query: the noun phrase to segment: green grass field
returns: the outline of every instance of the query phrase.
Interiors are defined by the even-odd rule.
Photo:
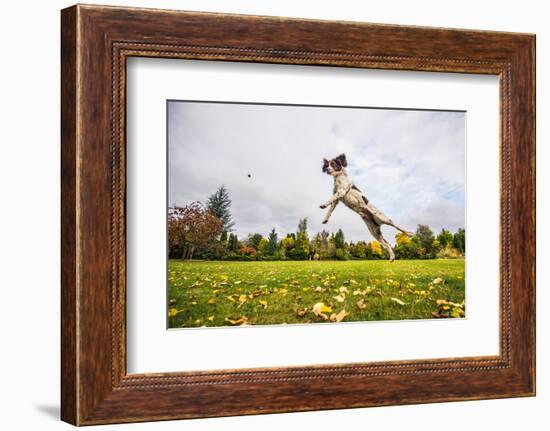
[[[279,261],[270,262],[169,261],[168,271],[169,291],[168,319],[170,328],[239,325],[256,325],[414,319],[429,319],[437,317],[464,317],[464,259],[437,259],[433,260],[399,260],[392,263],[385,261]]]

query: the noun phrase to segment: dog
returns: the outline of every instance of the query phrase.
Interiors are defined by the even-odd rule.
[[[346,172],[347,162],[345,154],[342,154],[331,160],[323,159],[322,171],[334,178],[333,195],[328,201],[320,206],[321,209],[329,208],[322,223],[324,224],[328,223],[330,216],[340,201],[342,202],[349,208],[361,216],[372,236],[388,251],[390,263],[395,260],[395,255],[391,246],[383,236],[381,230],[381,225],[385,224],[393,227],[411,237],[413,234],[395,223],[381,211],[374,206],[353,183]]]

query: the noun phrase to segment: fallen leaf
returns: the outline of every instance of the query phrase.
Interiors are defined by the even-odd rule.
[[[235,326],[239,325],[241,326],[247,324],[248,320],[249,319],[245,316],[241,316],[241,317],[236,319],[228,318],[226,316],[225,321],[232,325],[236,325]]]
[[[209,303],[207,304],[212,304],[216,303],[216,298],[210,298],[207,302]]]
[[[442,278],[438,277],[436,278],[432,281],[432,284],[438,285],[444,283],[444,280]]]
[[[169,317],[173,317],[177,315],[180,312],[175,308],[170,308],[168,311],[168,315]]]
[[[267,308],[268,304],[269,303],[265,300],[260,300],[259,303],[265,308],[263,309]]]
[[[314,305],[312,310],[314,314],[326,320],[328,319],[328,317],[325,313],[330,313],[332,312],[332,308],[328,306],[327,307],[324,303],[320,302],[321,303],[317,303]]]
[[[321,292],[325,290],[321,287],[321,286],[317,286],[314,290],[316,292]]]
[[[306,308],[302,309],[303,310],[298,310],[296,313],[298,317],[304,317],[308,310],[307,306]]]
[[[398,304],[403,306],[407,304],[405,303],[399,299],[394,297],[391,297],[390,299]]]
[[[367,304],[365,303],[364,299],[360,299],[356,304],[357,306],[360,310],[365,310],[363,309],[367,308]]]
[[[463,309],[456,307],[454,307],[451,311],[450,316],[454,318],[461,318],[465,316],[465,313]]]
[[[212,322],[214,320],[215,316],[210,316],[206,318],[208,319],[207,320],[211,321]]]
[[[345,295],[343,294],[341,294],[333,297],[337,302],[341,303],[345,301]]]
[[[349,292],[346,286],[342,286],[339,288],[339,292],[343,293],[347,293]]]
[[[330,321],[335,322],[341,322],[345,317],[349,315],[349,313],[344,309],[342,309],[339,313],[335,313],[331,314],[330,319]]]

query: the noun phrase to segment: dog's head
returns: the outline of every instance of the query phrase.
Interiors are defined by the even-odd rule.
[[[323,172],[333,176],[341,172],[343,168],[347,167],[347,162],[345,154],[342,154],[331,160],[323,159],[323,163],[322,170]]]

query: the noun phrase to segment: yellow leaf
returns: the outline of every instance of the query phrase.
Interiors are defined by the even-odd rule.
[[[242,293],[239,297],[239,301],[242,303],[246,302],[248,299],[247,295],[243,294]]]
[[[269,303],[265,300],[260,300],[259,303],[265,308],[267,308],[268,304]]]
[[[314,290],[316,292],[321,292],[325,290],[321,287],[321,286],[317,286]]]
[[[227,296],[227,300],[228,299],[233,302],[235,302],[235,298],[234,300],[233,296],[229,295],[231,296]]]
[[[331,314],[330,319],[330,321],[335,322],[341,322],[345,317],[349,315],[349,313],[344,309],[342,309],[339,313],[335,313]]]
[[[249,319],[245,316],[241,316],[240,318],[234,319],[229,318],[225,318],[225,321],[231,324],[232,325],[242,325],[240,326],[247,324],[248,320]]]
[[[365,304],[364,299],[359,300],[356,304],[357,306],[360,310],[365,310],[363,309],[367,308],[367,304]]]
[[[175,308],[170,308],[168,312],[168,316],[171,317],[173,317],[177,315],[179,311]]]
[[[431,283],[436,285],[444,283],[444,280],[442,278],[438,277],[436,278],[432,281],[433,282]]]
[[[214,320],[215,316],[210,316],[206,318],[208,319],[207,320],[211,321],[212,322]]]
[[[451,311],[450,316],[454,318],[460,318],[465,316],[464,310],[460,309],[462,308],[454,307]]]
[[[439,306],[445,305],[455,307],[462,308],[465,306],[462,304],[460,304],[449,301],[442,299],[440,299],[436,301],[437,305],[441,305]]]
[[[365,293],[364,292],[360,290],[356,290],[354,291],[353,292],[353,296],[361,295]]]
[[[391,297],[390,299],[400,305],[406,305],[406,303],[405,303],[399,299],[397,298]]]
[[[216,303],[216,298],[210,298],[207,302],[207,303],[212,304]]]
[[[342,293],[347,293],[349,292],[347,288],[348,287],[342,286],[339,289],[339,291]]]
[[[321,302],[315,304],[312,309],[315,315],[322,318],[326,320],[328,319],[328,317],[325,313],[331,313],[332,311],[331,307],[325,305],[325,304]]]
[[[219,278],[224,281],[227,281],[229,277],[226,275],[220,275]]]

